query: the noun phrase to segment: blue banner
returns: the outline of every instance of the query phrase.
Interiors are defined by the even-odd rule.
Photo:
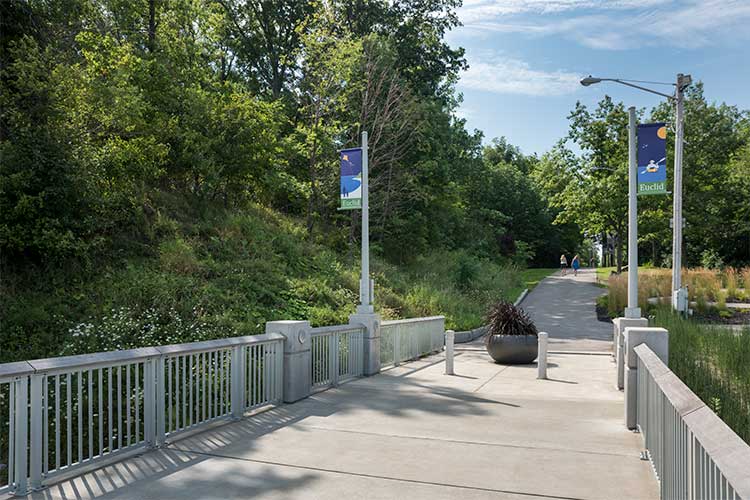
[[[362,205],[361,193],[362,175],[362,148],[354,148],[340,151],[340,169],[341,173],[340,184],[340,190],[341,210],[360,209]]]
[[[652,194],[667,194],[666,157],[666,143],[667,129],[665,123],[639,124],[637,130],[638,147],[637,162],[637,180],[638,188],[637,193],[641,195]]]

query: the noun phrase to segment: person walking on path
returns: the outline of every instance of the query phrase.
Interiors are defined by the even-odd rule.
[[[574,271],[574,276],[578,277],[577,276],[578,270],[580,267],[580,260],[578,254],[576,254],[573,259],[571,263]]]
[[[561,276],[565,276],[566,274],[566,270],[568,263],[565,254],[562,254],[560,258]]]

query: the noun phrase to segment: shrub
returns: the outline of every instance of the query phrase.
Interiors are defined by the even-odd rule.
[[[515,336],[532,335],[536,336],[538,332],[534,324],[528,315],[520,308],[506,301],[498,301],[490,307],[486,317],[488,325],[487,340],[493,335],[511,335]]]
[[[704,268],[713,269],[717,269],[722,268],[724,264],[723,260],[717,251],[711,249],[707,249],[702,252],[701,257],[701,263]]]

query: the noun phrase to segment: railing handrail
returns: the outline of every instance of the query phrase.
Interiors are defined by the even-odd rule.
[[[68,370],[77,369],[91,369],[97,367],[136,362],[166,355],[183,354],[208,351],[240,345],[247,345],[282,340],[286,337],[278,333],[244,336],[161,346],[139,348],[126,350],[108,351],[86,354],[38,359],[12,363],[0,364],[0,380],[18,376]]]
[[[316,336],[339,332],[348,332],[361,330],[365,329],[365,326],[360,324],[347,324],[345,325],[337,325],[318,327],[311,328],[309,332],[311,336]]]
[[[646,344],[641,344],[634,349],[643,366],[650,372],[655,384],[670,402],[679,416],[734,490],[739,498],[750,498],[750,476],[747,472],[750,468],[750,446],[746,443],[728,426],[678,377],[674,374]]]
[[[433,321],[444,319],[446,318],[441,315],[437,316],[425,317],[402,319],[398,320],[386,320],[381,322],[381,326],[388,326],[400,324],[407,324],[420,322]]]
[[[2,364],[0,364],[0,382],[5,381],[14,377],[19,376],[28,375],[34,373],[34,368],[30,365],[28,361],[20,361],[18,362],[13,362]]]

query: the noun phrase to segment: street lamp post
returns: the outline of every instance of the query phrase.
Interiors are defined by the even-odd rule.
[[[641,312],[638,306],[638,237],[637,214],[637,171],[636,148],[636,116],[635,107],[631,106],[628,110],[629,117],[628,180],[629,189],[628,215],[628,305],[625,311],[625,318],[641,318]]]
[[[691,76],[680,73],[677,77],[675,94],[671,95],[656,91],[636,84],[631,81],[612,78],[600,78],[589,76],[582,79],[580,83],[584,86],[588,86],[605,81],[611,81],[664,97],[674,102],[676,106],[675,121],[675,148],[674,171],[673,215],[672,304],[675,310],[682,312],[687,311],[687,291],[681,285],[682,239],[682,163],[684,139],[684,99],[683,90],[692,83]],[[635,160],[634,118],[629,118],[630,129],[629,144],[629,254],[628,262],[629,270],[628,302],[627,318],[629,309],[634,313],[637,308],[637,271],[632,275],[633,267],[637,268],[637,214],[634,214],[636,206],[634,187],[636,171],[632,166]],[[634,294],[636,303],[631,303],[631,298]],[[632,241],[635,233],[635,242]]]

